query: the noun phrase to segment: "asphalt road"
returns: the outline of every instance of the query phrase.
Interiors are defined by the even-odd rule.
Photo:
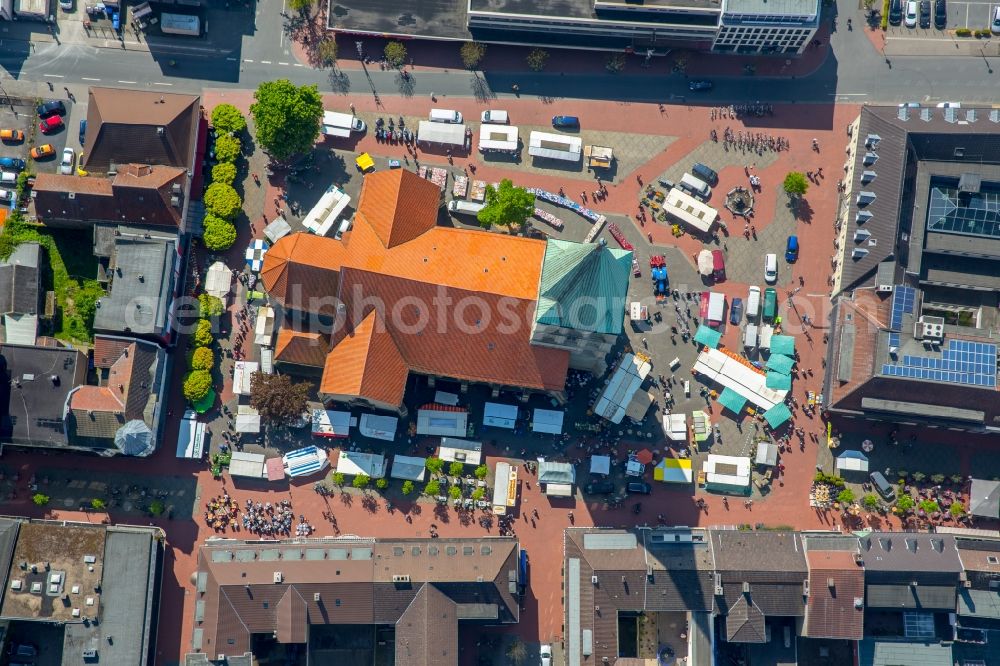
[[[254,88],[260,82],[285,77],[297,83],[317,83],[321,90],[347,94],[428,95],[433,92],[453,96],[506,97],[516,81],[522,95],[538,95],[553,99],[611,99],[630,101],[717,103],[752,100],[775,102],[882,102],[955,100],[990,104],[1000,102],[1000,86],[996,86],[993,62],[981,57],[895,57],[888,60],[873,50],[860,30],[833,32],[833,53],[817,73],[803,79],[748,76],[715,79],[715,88],[709,93],[689,93],[685,79],[677,74],[660,77],[605,74],[563,75],[559,73],[473,74],[462,71],[417,74],[407,83],[394,72],[349,70],[336,75],[296,65],[281,34],[281,21],[276,5],[270,3],[260,10],[254,25],[227,49],[167,44],[151,52],[99,48],[77,44],[38,43],[34,48],[19,48],[7,38],[0,47],[0,65],[9,77],[22,81],[157,87],[195,93],[206,87]]]

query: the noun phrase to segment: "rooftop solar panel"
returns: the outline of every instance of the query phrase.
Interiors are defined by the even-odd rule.
[[[997,384],[997,345],[963,340],[950,339],[938,355],[933,356],[910,354],[903,355],[899,363],[885,363],[882,368],[883,375],[945,382],[994,388]],[[898,306],[901,318],[902,312],[906,310],[906,295],[900,295]],[[890,334],[890,346],[894,336],[898,345],[899,334]],[[893,305],[895,313],[897,306],[895,296]]]

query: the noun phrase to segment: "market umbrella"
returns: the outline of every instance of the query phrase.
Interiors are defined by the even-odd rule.
[[[245,255],[245,259],[247,264],[254,273],[259,272],[263,265],[263,259],[270,245],[264,239],[255,239],[246,250]]]
[[[871,439],[867,439],[862,442],[862,450],[867,453],[872,452],[874,448],[874,444]]]
[[[698,327],[693,340],[698,343],[703,344],[711,348],[717,348],[721,337],[721,333],[703,324]]]
[[[699,273],[704,276],[708,276],[713,273],[714,263],[711,250],[703,250],[699,253],[697,261]]]
[[[794,364],[794,360],[787,356],[772,353],[766,364],[766,368],[786,375],[790,373]]]
[[[215,261],[209,268],[206,274],[205,285],[205,292],[210,295],[225,300],[231,292],[231,287],[233,279],[232,271],[221,261]]]
[[[637,452],[635,456],[636,460],[644,465],[651,463],[653,458],[653,452],[645,448]]]
[[[115,434],[115,445],[124,455],[142,457],[148,456],[154,450],[153,436],[152,432],[145,422],[141,420],[135,419],[125,423]]]
[[[770,352],[773,354],[781,354],[787,356],[794,356],[795,350],[795,342],[794,337],[786,335],[777,335],[772,335],[770,345]]]
[[[766,376],[766,387],[771,389],[782,390],[791,390],[791,376],[786,374],[772,371],[769,371]]]
[[[792,415],[790,409],[783,401],[765,412],[763,416],[771,428],[777,428],[786,422],[791,419]]]

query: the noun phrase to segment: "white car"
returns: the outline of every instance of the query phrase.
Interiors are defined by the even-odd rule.
[[[917,26],[918,14],[918,4],[916,0],[910,0],[906,5],[906,9],[904,23],[907,28],[914,28]]]
[[[941,102],[936,105],[938,109],[939,108],[950,108],[961,109],[961,103],[957,102]]]
[[[76,157],[74,149],[70,147],[65,147],[62,154],[62,159],[60,163],[60,173],[66,175],[71,175],[74,170]]]
[[[0,189],[0,201],[9,201],[13,200],[14,195],[14,191],[9,189]]]
[[[764,273],[765,281],[769,284],[774,284],[777,280],[777,254],[766,254],[765,259]]]
[[[552,660],[552,646],[548,644],[543,644],[540,648],[540,658],[542,666],[551,666]]]
[[[69,12],[73,10],[74,4],[73,0],[59,0],[59,7],[64,11]]]

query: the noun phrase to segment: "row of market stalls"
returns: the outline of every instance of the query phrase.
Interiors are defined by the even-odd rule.
[[[776,428],[791,419],[791,412],[784,401],[790,386],[790,373],[794,363],[792,358],[773,352],[767,363],[767,371],[760,369],[746,359],[730,352],[706,346],[699,355],[694,366],[694,372],[722,386],[723,390],[718,396],[718,403],[735,414],[740,414],[748,402],[752,404],[755,413],[761,413],[770,427]],[[791,350],[794,354],[794,339],[789,336],[774,336],[788,339],[792,344]]]
[[[640,388],[652,369],[650,359],[641,353],[627,352],[622,355],[592,406],[593,413],[618,425],[626,416],[639,423],[644,417],[655,397]]]

